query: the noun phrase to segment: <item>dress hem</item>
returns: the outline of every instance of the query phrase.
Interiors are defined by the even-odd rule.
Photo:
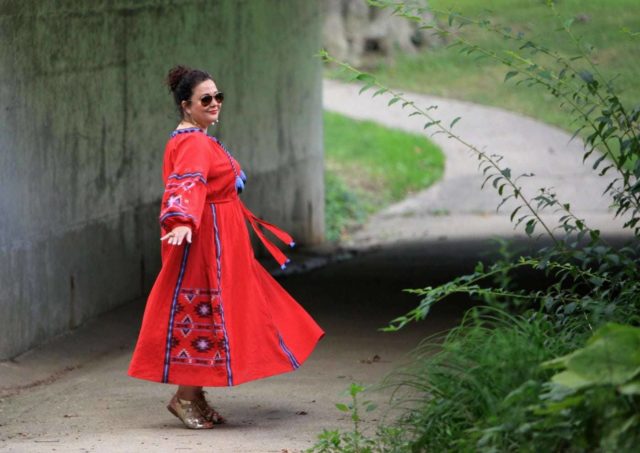
[[[209,387],[234,387],[246,383],[295,371],[300,368],[288,367],[244,380],[239,381],[234,378],[232,385],[216,383],[198,382],[177,382],[170,379],[167,381],[163,381],[161,376],[146,376],[141,373],[135,373],[127,372],[127,376],[137,379],[163,384],[196,386]],[[325,332],[321,332],[317,337],[309,349],[309,351],[298,360],[300,366],[302,366],[310,356],[319,341],[325,336]]]

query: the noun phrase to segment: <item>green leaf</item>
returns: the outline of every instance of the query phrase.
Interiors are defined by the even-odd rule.
[[[619,388],[620,393],[627,395],[640,395],[640,380],[636,380],[631,382],[620,387]]]
[[[592,73],[586,70],[583,70],[579,72],[579,76],[580,76],[582,80],[589,84],[594,82],[595,81],[594,77]]]
[[[386,88],[381,88],[375,92],[372,96],[373,97],[375,97],[388,91],[388,89]]]
[[[535,219],[532,219],[528,220],[525,226],[525,231],[527,235],[531,235],[534,232],[535,228],[536,221]]]
[[[551,79],[552,75],[550,71],[549,70],[539,71],[539,76],[544,79],[549,80]]]
[[[588,386],[592,383],[591,381],[582,377],[578,374],[574,372],[570,371],[564,371],[557,374],[552,377],[552,382],[574,389],[578,389],[583,387]]]
[[[571,381],[563,373],[572,373],[568,376],[577,376],[575,382],[587,381],[594,385],[621,385],[640,374],[640,328],[627,325],[609,323],[597,330],[589,340],[584,348],[579,349],[568,355],[542,365],[548,366],[553,363],[563,363],[566,367],[566,371],[555,376],[553,380],[561,379],[571,385]]]
[[[510,216],[510,220],[512,223],[516,214],[522,207],[523,206],[519,206],[514,209]]]
[[[393,98],[388,102],[388,106],[390,106],[399,101],[400,99],[399,97],[395,97]]]
[[[566,397],[556,402],[548,403],[543,405],[537,406],[533,408],[533,412],[538,415],[556,414],[565,410],[568,408],[574,407],[580,404],[584,399],[584,395],[575,395]]]
[[[337,409],[343,412],[348,412],[349,410],[348,406],[342,403],[336,403],[335,405]]]
[[[372,88],[374,86],[370,84],[366,84],[368,85],[364,85],[359,91],[359,94],[361,94],[366,91]]]
[[[517,71],[510,71],[506,73],[504,80],[504,82],[508,81],[511,78],[515,76],[520,72]]]
[[[366,73],[359,73],[356,77],[357,80],[370,84],[371,84],[375,83],[376,79],[371,75]]]
[[[427,129],[427,128],[440,123],[440,120],[436,120],[438,121],[432,121],[425,123],[423,129]]]

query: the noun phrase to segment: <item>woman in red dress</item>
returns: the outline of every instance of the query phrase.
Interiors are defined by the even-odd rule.
[[[264,227],[288,245],[294,246],[292,238],[284,231],[252,214],[239,197],[247,179],[240,165],[216,138],[207,134],[207,126],[218,121],[223,99],[210,75],[203,71],[177,66],[170,71],[167,80],[182,118],[166,144],[163,167],[164,190],[160,215],[162,250],[162,267],[148,298],[139,336],[128,371],[129,376],[162,383],[178,384],[178,389],[167,407],[191,429],[210,428],[225,420],[207,403],[202,386],[231,386],[296,369],[305,361],[324,332],[306,312],[254,258],[246,221],[250,224],[262,242],[283,268],[288,261],[287,257],[265,237],[260,227]]]

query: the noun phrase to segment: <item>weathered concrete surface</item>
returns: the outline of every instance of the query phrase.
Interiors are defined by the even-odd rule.
[[[221,137],[245,168],[249,178],[244,200],[251,209],[291,232],[299,243],[317,243],[323,236],[323,186],[320,61],[313,56],[320,46],[321,21],[317,2],[292,0],[243,1],[229,0],[62,1],[0,1],[0,213],[0,359],[10,357],[113,307],[144,295],[157,272],[159,257],[157,214],[162,187],[160,166],[165,142],[178,121],[171,97],[162,81],[170,66],[180,63],[209,70],[227,97],[219,125],[209,131]]]
[[[519,179],[524,194],[528,197],[536,196],[540,187],[553,187],[562,203],[570,203],[571,209],[591,227],[600,229],[607,236],[630,235],[622,229],[620,219],[614,219],[613,210],[609,208],[610,198],[602,195],[611,178],[600,177],[591,168],[595,155],[582,164],[582,145],[580,140],[570,141],[571,134],[533,119],[497,108],[414,93],[405,93],[406,97],[424,108],[437,104],[437,109],[429,112],[447,126],[457,117],[461,117],[453,131],[466,141],[490,154],[496,154],[504,157],[500,164],[510,168],[514,177],[522,173],[535,173],[534,177]],[[363,228],[354,233],[348,245],[352,247],[369,247],[373,245],[416,240],[455,240],[496,236],[524,238],[524,227],[514,230],[509,217],[515,205],[511,199],[497,212],[501,199],[496,190],[490,186],[481,191],[483,175],[478,169],[478,160],[465,146],[443,134],[437,134],[430,138],[445,152],[446,160],[444,177],[438,183],[380,211],[371,217]],[[353,118],[376,121],[386,126],[424,135],[425,120],[419,116],[410,117],[408,108],[403,110],[400,103],[387,106],[389,99],[382,96],[372,97],[373,90],[359,95],[360,85],[324,80],[324,104],[326,109],[338,112]],[[553,228],[561,215],[549,209],[542,218]],[[543,232],[539,226],[535,232]],[[526,213],[523,208],[518,215]]]
[[[481,250],[487,249],[484,242],[471,241],[453,248],[449,245],[421,243],[360,253],[350,259],[332,262],[325,267],[281,279],[281,283],[310,313],[326,331],[326,336],[305,364],[295,372],[240,385],[232,388],[209,388],[209,397],[229,420],[227,424],[210,431],[188,431],[164,408],[176,387],[132,379],[125,374],[139,327],[143,307],[141,303],[130,304],[89,323],[70,335],[0,365],[0,371],[11,378],[12,386],[0,390],[0,451],[20,453],[59,452],[101,452],[108,453],[148,451],[222,452],[298,452],[312,445],[317,435],[325,428],[351,428],[348,416],[335,409],[335,402],[349,402],[345,392],[352,381],[370,386],[378,383],[395,366],[406,361],[406,354],[427,334],[442,331],[454,323],[461,310],[460,304],[447,304],[436,308],[427,320],[396,333],[385,333],[378,330],[394,317],[414,307],[418,299],[401,289],[433,284],[471,269]],[[386,412],[379,410],[365,415],[365,428],[373,429]],[[388,401],[389,392],[371,391],[361,396],[382,403]]]

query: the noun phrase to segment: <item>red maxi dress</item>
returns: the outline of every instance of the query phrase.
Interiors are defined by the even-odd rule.
[[[195,128],[174,131],[166,146],[163,168],[164,191],[160,216],[162,236],[178,225],[190,226],[193,232],[192,243],[175,246],[162,242],[162,267],[148,298],[138,339],[128,371],[132,377],[163,383],[200,386],[230,386],[294,370],[307,359],[324,332],[309,315],[255,259],[246,222],[250,224],[260,239],[282,267],[288,261],[285,255],[263,235],[260,226],[270,231],[281,240],[293,246],[292,238],[285,232],[252,214],[237,195],[246,179],[239,164],[217,139]]]

